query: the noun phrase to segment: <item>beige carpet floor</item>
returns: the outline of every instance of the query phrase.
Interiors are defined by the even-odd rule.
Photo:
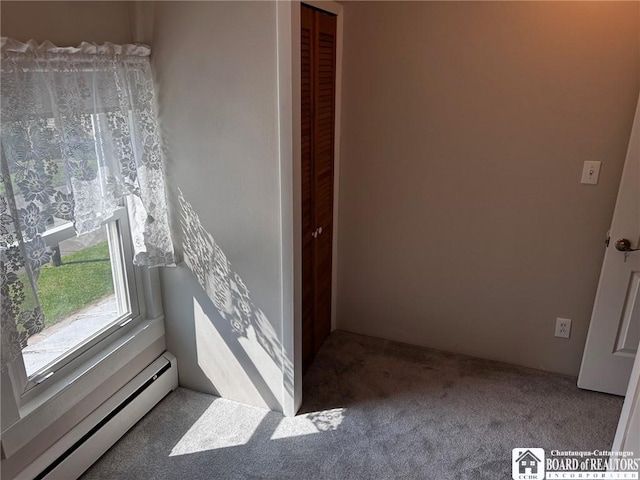
[[[623,398],[578,389],[573,378],[457,355],[440,352],[338,331],[331,335],[304,379],[304,404],[299,415],[292,418],[181,388],[167,396],[84,475],[84,479],[444,479],[494,480],[511,478],[511,451],[518,447],[538,447],[550,450],[607,450],[611,447]]]

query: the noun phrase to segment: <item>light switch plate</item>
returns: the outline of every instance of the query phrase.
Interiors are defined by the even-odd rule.
[[[583,168],[581,182],[583,184],[598,184],[601,163],[600,161],[585,161]]]

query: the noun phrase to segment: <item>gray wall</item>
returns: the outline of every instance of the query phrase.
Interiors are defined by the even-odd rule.
[[[1,5],[1,34],[23,42],[32,39],[42,42],[48,40],[60,46],[75,46],[84,41],[101,43],[106,41],[118,44],[131,43],[132,39],[129,17],[129,2],[119,1],[98,1],[94,2],[68,1],[41,2],[37,1],[10,1],[2,0]]]
[[[337,301],[337,325],[340,329],[574,375],[578,372],[604,251],[603,239],[610,223],[638,96],[640,75],[639,28],[639,2],[345,2],[343,102],[339,213],[339,277]],[[599,185],[580,185],[581,166],[585,160],[603,161]],[[574,319],[571,340],[553,337],[556,316]]]
[[[281,236],[278,137],[276,6],[274,2],[158,2],[155,6],[152,61],[157,76],[161,123],[168,154],[167,171],[175,244],[186,263],[161,272],[168,348],[178,357],[180,385],[247,403],[282,410],[283,378],[281,360],[282,318]]]

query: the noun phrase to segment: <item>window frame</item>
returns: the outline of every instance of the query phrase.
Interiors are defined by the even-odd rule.
[[[47,391],[62,379],[82,366],[88,363],[101,352],[124,337],[147,317],[144,280],[142,268],[133,265],[133,246],[130,231],[128,209],[126,205],[117,208],[113,215],[103,222],[109,237],[109,246],[114,282],[114,289],[120,288],[126,294],[129,306],[129,312],[114,319],[109,326],[79,344],[52,362],[44,366],[28,377],[22,354],[7,367],[13,394],[20,417],[32,410],[29,404],[36,405],[41,403],[41,397],[46,397]],[[68,231],[74,227],[70,223],[52,229],[43,235],[48,245],[57,243],[59,239],[69,238]],[[119,258],[118,264],[114,265],[113,257],[114,251]],[[116,241],[120,244],[115,249],[112,241]]]

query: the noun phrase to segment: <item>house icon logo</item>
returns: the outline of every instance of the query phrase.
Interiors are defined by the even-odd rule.
[[[544,479],[545,473],[544,468],[545,454],[544,449],[538,448],[516,448],[512,450],[512,478],[515,480],[540,480]]]

